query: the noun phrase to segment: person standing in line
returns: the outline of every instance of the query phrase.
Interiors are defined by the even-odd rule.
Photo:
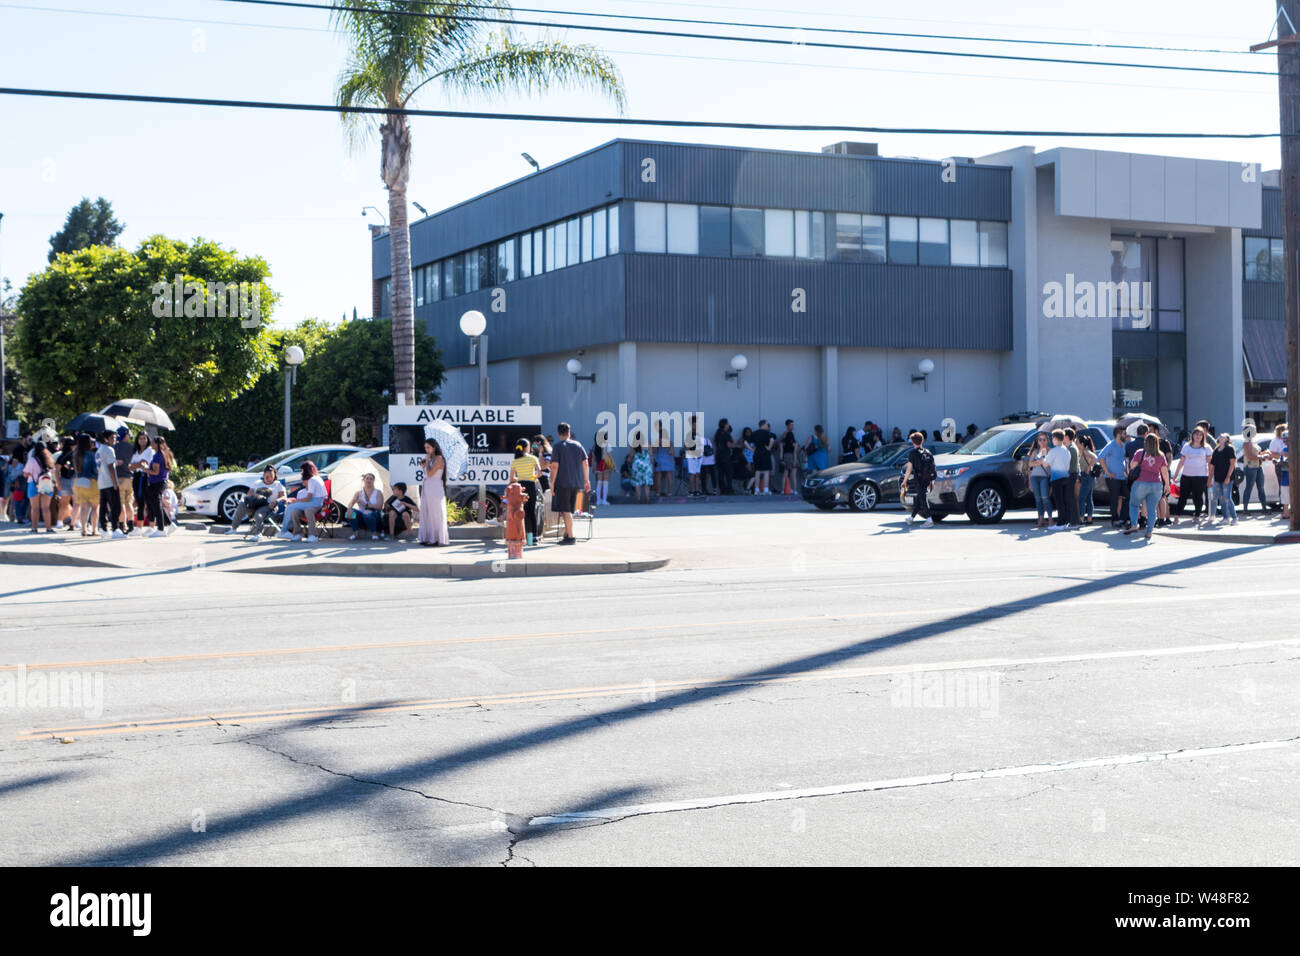
[[[73,495],[74,499],[73,524],[78,527],[82,536],[97,536],[97,517],[99,508],[98,465],[97,451],[93,440],[88,433],[80,433],[77,438],[73,454],[73,462],[75,474]]]
[[[1186,499],[1191,496],[1194,506],[1193,525],[1200,523],[1206,507],[1206,496],[1209,473],[1209,461],[1212,451],[1206,444],[1207,434],[1199,424],[1192,432],[1189,442],[1182,446],[1181,454],[1172,479],[1179,484],[1179,493],[1174,512],[1180,517],[1184,514]]]
[[[1291,501],[1289,489],[1289,457],[1288,450],[1289,431],[1287,424],[1279,424],[1275,429],[1275,436],[1270,443],[1268,454],[1269,458],[1274,461],[1279,483],[1279,494],[1283,510],[1281,515],[1282,519],[1289,520],[1291,511]]]
[[[1129,501],[1129,492],[1137,474],[1136,469],[1132,464],[1132,460],[1136,453],[1144,448],[1146,435],[1151,431],[1145,422],[1139,422],[1134,431],[1135,437],[1129,440],[1125,446],[1126,465],[1125,492],[1125,500]],[[1143,517],[1143,527],[1147,518]],[[1124,517],[1127,523],[1128,514]]]
[[[1065,445],[1070,455],[1070,475],[1071,483],[1068,490],[1073,500],[1073,519],[1068,530],[1077,530],[1080,525],[1078,501],[1081,471],[1080,464],[1080,452],[1077,443],[1077,433],[1073,428],[1068,426],[1063,429],[1065,436]]]
[[[910,439],[913,447],[909,450],[903,474],[900,480],[900,488],[906,489],[912,496],[912,511],[906,519],[906,524],[911,525],[919,515],[925,518],[924,527],[932,527],[934,523],[928,504],[928,495],[933,486],[936,474],[933,456],[924,446],[924,434],[918,431],[911,434]]]
[[[1223,521],[1230,525],[1235,525],[1237,520],[1234,504],[1232,500],[1233,478],[1236,466],[1236,455],[1227,432],[1219,434],[1216,446],[1211,455],[1210,464],[1213,478],[1211,503],[1208,517],[1213,518],[1217,507]]]
[[[57,452],[52,451],[56,467],[56,478],[55,495],[52,501],[56,527],[69,531],[73,530],[76,499],[75,492],[75,483],[77,476],[75,439],[69,435],[62,438]]]
[[[799,494],[800,483],[797,467],[797,457],[798,443],[795,431],[795,421],[788,418],[785,422],[785,428],[778,441],[781,466],[781,486],[784,494],[784,485],[788,481],[791,494]]]
[[[1091,436],[1085,433],[1077,436],[1076,442],[1079,458],[1079,486],[1077,506],[1081,524],[1090,525],[1093,520],[1093,491],[1100,468]]]
[[[1056,429],[1051,432],[1053,447],[1048,451],[1047,461],[1050,469],[1052,498],[1057,512],[1056,523],[1052,526],[1052,530],[1067,530],[1077,527],[1075,480],[1070,474],[1071,456],[1064,430]]]
[[[689,486],[688,491],[688,497],[703,497],[700,487],[700,474],[702,466],[703,446],[695,416],[691,416],[683,446],[683,456],[687,470]],[[597,477],[599,483],[599,473]]]
[[[1266,512],[1268,507],[1264,491],[1263,455],[1253,433],[1243,437],[1242,453],[1244,473],[1244,479],[1241,491],[1241,514],[1248,514],[1248,506],[1254,489],[1262,512]]]
[[[34,445],[24,469],[24,474],[27,479],[27,497],[30,502],[31,533],[39,533],[39,525],[43,522],[48,533],[55,532],[53,499],[57,481],[57,468],[52,454],[46,445],[38,441]]]
[[[450,544],[446,507],[446,462],[438,442],[432,438],[424,442],[425,455],[421,462],[423,477],[420,490],[420,517],[418,539],[421,546],[440,546]]]
[[[1036,503],[1038,516],[1036,527],[1040,529],[1048,527],[1053,511],[1050,492],[1051,470],[1048,461],[1048,453],[1050,449],[1050,434],[1040,431],[1036,436],[1034,444],[1028,456],[1028,467],[1030,486]]]
[[[146,505],[154,525],[154,529],[146,537],[162,537],[169,533],[172,529],[164,511],[162,498],[171,472],[175,467],[175,460],[165,438],[159,436],[153,440],[153,454],[146,471],[147,480],[146,489]]]
[[[750,443],[754,452],[753,459],[756,484],[754,495],[771,495],[770,482],[773,460],[773,449],[776,443],[775,437],[768,427],[768,421],[764,419],[759,421],[759,429],[751,434]]]
[[[634,447],[631,476],[636,489],[637,503],[650,504],[650,488],[654,480],[652,463],[648,448],[638,440]]]
[[[828,450],[828,442],[822,426],[819,424],[814,426],[814,431],[807,444],[808,458],[808,466],[811,471],[820,471],[829,467]],[[921,439],[924,441],[924,434]]]
[[[135,503],[135,526],[132,533],[145,534],[148,521],[146,505],[147,471],[155,452],[151,437],[143,430],[136,435],[133,445],[133,451],[128,467],[132,474],[133,486],[133,496]]]
[[[113,432],[109,431],[103,433],[96,453],[97,457],[99,498],[99,526],[102,533],[108,534],[111,525],[113,539],[125,538],[122,517],[122,508],[118,486],[117,475],[118,458],[116,452],[117,435]]]
[[[125,531],[129,534],[135,528],[135,504],[133,490],[133,476],[130,468],[130,464],[134,449],[127,426],[119,426],[115,434],[114,452],[116,457],[116,477],[121,509],[120,520]]]
[[[1159,438],[1155,433],[1149,432],[1144,439],[1144,446],[1133,457],[1133,470],[1136,476],[1130,493],[1130,516],[1129,527],[1124,530],[1125,535],[1136,533],[1139,529],[1139,508],[1144,504],[1148,518],[1144,536],[1146,540],[1151,540],[1156,521],[1159,500],[1168,492],[1170,482],[1168,464],[1159,447]]]
[[[1112,440],[1107,443],[1098,455],[1098,463],[1105,481],[1109,500],[1112,527],[1121,526],[1124,520],[1126,485],[1126,464],[1124,448],[1127,441],[1127,431],[1121,426],[1115,426],[1112,432]]]
[[[704,495],[716,495],[718,486],[716,468],[716,458],[712,442],[707,435],[702,435],[701,478]]]
[[[742,429],[741,436],[737,448],[743,459],[743,472],[744,490],[748,492],[757,487],[754,466],[754,449],[752,443],[753,429],[747,426]]]
[[[904,437],[899,427],[895,426],[892,431],[890,438],[890,443],[900,443],[904,441]]]
[[[859,457],[858,453],[861,446],[857,438],[857,430],[850,424],[841,439],[841,451],[839,459],[839,464],[855,462]]]
[[[713,440],[714,452],[716,457],[719,488],[719,493],[723,495],[729,495],[733,493],[734,489],[732,482],[732,456],[733,442],[731,436],[731,427],[727,418],[720,418]]]
[[[560,544],[571,545],[577,543],[573,533],[573,513],[576,507],[576,499],[579,490],[589,494],[591,486],[586,451],[581,444],[570,437],[570,425],[562,421],[557,427],[558,441],[554,449],[551,470],[553,493],[552,509],[561,516],[564,526],[564,532]]]
[[[608,491],[609,481],[614,469],[614,462],[601,431],[596,432],[589,458],[590,466],[596,477],[594,506],[608,505]],[[526,512],[530,506],[526,503],[522,507]],[[534,498],[530,496],[527,500],[530,504]],[[523,493],[530,494],[527,489],[523,489]],[[692,491],[696,490],[694,484]]]
[[[658,498],[662,499],[672,494],[676,472],[675,461],[675,450],[671,436],[665,429],[663,419],[656,422],[656,435],[654,443],[654,461],[656,493]]]
[[[524,438],[516,442],[510,472],[511,478],[519,483],[528,500],[524,503],[525,541],[528,546],[534,546],[538,540],[537,508],[539,503],[538,494],[537,477],[540,466],[539,460],[530,453],[530,443]]]

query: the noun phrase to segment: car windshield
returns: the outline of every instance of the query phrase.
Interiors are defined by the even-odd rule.
[[[251,472],[260,472],[264,470],[268,467],[274,467],[289,457],[292,451],[282,451],[282,452],[264,459],[248,470]]]
[[[905,445],[905,443],[891,443],[877,447],[863,457],[862,463],[869,464],[879,464],[886,463],[898,453]]]
[[[955,455],[998,455],[1011,453],[1028,434],[1030,430],[1012,429],[991,429],[980,434],[954,451]]]

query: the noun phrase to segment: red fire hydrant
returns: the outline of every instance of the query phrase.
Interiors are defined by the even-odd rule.
[[[525,538],[525,522],[524,503],[530,499],[518,481],[513,478],[505,490],[505,497],[507,506],[505,535],[510,559],[522,558]]]

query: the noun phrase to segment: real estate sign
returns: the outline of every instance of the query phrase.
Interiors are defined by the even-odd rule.
[[[521,438],[530,438],[542,430],[542,409],[540,405],[506,406],[394,405],[388,409],[388,430],[390,482],[407,482],[409,493],[414,494],[423,480],[421,460],[424,456],[425,426],[436,421],[443,421],[459,429],[469,448],[469,466],[464,476],[448,476],[452,485],[507,484],[514,445]]]

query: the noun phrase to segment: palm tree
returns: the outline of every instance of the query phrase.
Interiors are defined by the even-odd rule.
[[[611,96],[621,113],[626,98],[620,73],[612,60],[591,45],[571,45],[548,37],[536,42],[517,42],[508,25],[483,23],[481,18],[509,20],[513,14],[507,2],[405,2],[401,0],[349,0],[348,9],[333,13],[334,24],[349,40],[349,60],[340,75],[337,102],[341,108],[362,106],[396,110],[410,107],[416,94],[431,83],[439,83],[446,93],[487,96],[542,91],[558,84],[591,88]],[[402,113],[364,114],[343,113],[344,122],[355,135],[370,131],[367,117],[383,118],[378,128],[381,140],[381,175],[389,195],[395,387],[411,403],[415,401],[413,304],[406,190],[409,176],[412,140],[408,117]]]

